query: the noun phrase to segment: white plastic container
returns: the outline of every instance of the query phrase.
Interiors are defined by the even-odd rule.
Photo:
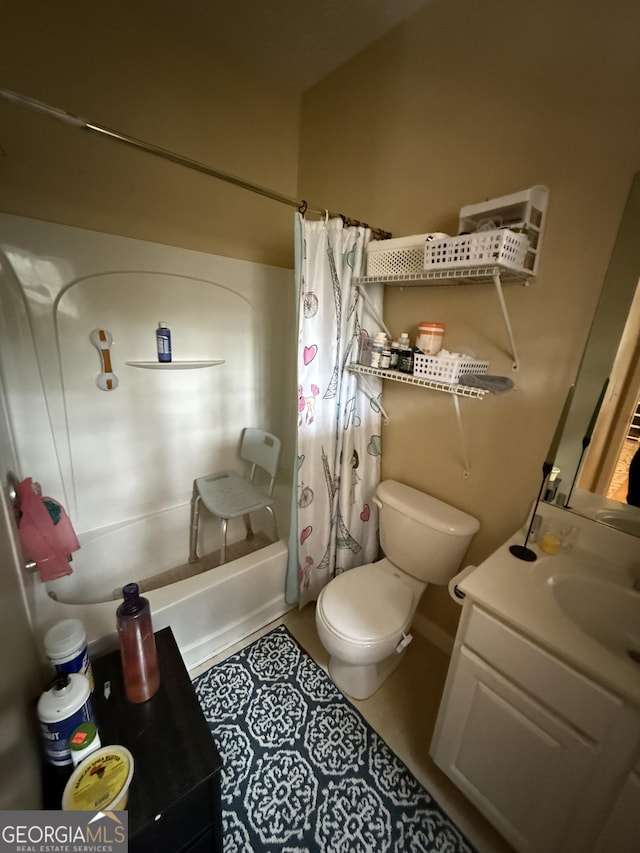
[[[424,244],[428,234],[421,234],[412,236],[376,241],[370,241],[366,249],[367,262],[366,269],[366,276],[404,276],[414,274],[419,274],[423,271],[424,251]]]
[[[477,267],[499,267],[518,270],[525,270],[524,264],[529,244],[526,234],[512,232],[508,229],[496,229],[488,231],[478,232],[425,243],[424,269],[428,272],[440,270],[453,270]]]
[[[380,363],[383,352],[387,350],[389,345],[387,337],[384,332],[378,333],[373,341],[371,348],[371,361],[370,363],[371,367],[381,367]]]
[[[80,620],[73,618],[60,621],[47,632],[44,639],[45,652],[58,673],[81,673],[87,677],[92,692],[94,688],[94,680],[91,663],[89,657],[85,630]]]
[[[444,324],[431,322],[423,322],[419,324],[416,342],[416,346],[424,355],[436,355],[442,348],[445,328]]]
[[[466,356],[446,356],[446,351],[434,356],[430,356],[419,353],[414,353],[413,375],[418,378],[447,383],[458,383],[461,376],[472,374],[486,374],[488,369],[488,361],[482,361]]]
[[[130,751],[120,744],[101,748],[88,757],[74,770],[65,787],[62,799],[62,810],[114,811],[126,809],[130,787],[134,771],[134,760]]]
[[[37,711],[45,746],[45,753],[50,763],[57,766],[63,766],[72,764],[70,745],[70,737],[77,727],[86,722],[95,722],[91,703],[89,682],[85,675],[78,673],[62,674],[58,675],[50,687],[41,696],[37,705]]]
[[[503,228],[516,229],[526,235],[528,240],[525,257],[520,262],[521,266],[535,275],[537,271],[541,248],[549,199],[549,189],[541,185],[537,185],[519,192],[475,204],[465,206],[460,210],[459,227],[459,234],[472,233],[484,228],[492,223]]]

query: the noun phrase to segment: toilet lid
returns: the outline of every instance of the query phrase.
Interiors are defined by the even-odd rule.
[[[374,563],[347,571],[333,579],[323,590],[318,604],[327,625],[337,634],[354,642],[381,642],[391,637],[398,636],[406,629],[413,598],[412,592],[400,579],[385,571]]]

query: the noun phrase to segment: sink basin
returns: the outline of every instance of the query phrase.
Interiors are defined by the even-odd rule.
[[[632,513],[619,512],[615,510],[602,510],[596,514],[596,520],[600,522],[616,528],[621,531],[636,536],[640,536],[640,518],[638,514]]]
[[[584,577],[558,575],[549,580],[555,600],[565,615],[585,633],[616,654],[631,658],[640,664],[640,592],[618,585]]]

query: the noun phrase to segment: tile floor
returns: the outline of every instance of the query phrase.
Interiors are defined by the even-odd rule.
[[[480,853],[514,853],[511,848],[439,769],[429,757],[429,747],[449,661],[448,656],[420,635],[416,633],[402,664],[372,697],[362,701],[351,700],[372,726],[402,760],[458,826]],[[284,624],[301,645],[316,662],[326,670],[329,659],[316,634],[314,604],[309,604],[302,610],[294,609],[278,620],[241,643],[195,668],[190,674],[192,678],[273,628],[276,624]]]

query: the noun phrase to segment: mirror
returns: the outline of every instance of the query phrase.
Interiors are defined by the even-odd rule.
[[[640,430],[633,430],[633,421],[640,397],[640,334],[640,300],[638,282],[640,275],[640,172],[634,177],[577,377],[572,401],[555,459],[561,480],[558,486],[547,493],[557,504],[577,513],[640,536],[640,508],[626,504],[627,469],[636,448],[640,449]]]

